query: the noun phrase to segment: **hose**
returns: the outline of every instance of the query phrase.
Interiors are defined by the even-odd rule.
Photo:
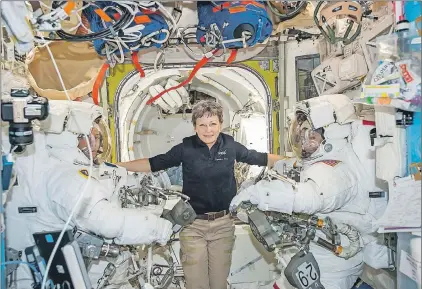
[[[358,231],[353,227],[349,225],[341,223],[337,224],[337,229],[338,233],[345,235],[349,240],[350,244],[346,247],[341,247],[341,246],[336,249],[338,249],[336,253],[338,256],[347,260],[355,256],[360,250],[360,236]]]

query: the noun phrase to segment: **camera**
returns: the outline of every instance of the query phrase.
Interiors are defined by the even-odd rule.
[[[12,146],[24,149],[25,146],[33,143],[34,136],[33,135],[32,120],[44,120],[48,117],[49,107],[48,99],[46,98],[35,95],[30,95],[29,89],[19,88],[11,88],[10,97],[4,97],[1,101],[1,117],[3,121],[9,122],[9,141]]]

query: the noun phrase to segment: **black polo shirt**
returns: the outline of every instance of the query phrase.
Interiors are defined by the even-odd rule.
[[[183,179],[183,193],[190,197],[190,203],[198,215],[210,212],[216,212],[229,209],[230,202],[237,192],[234,168],[235,161],[246,163],[252,165],[266,166],[268,158],[267,153],[260,153],[254,150],[249,150],[241,144],[235,141],[231,136],[221,133],[210,150],[207,145],[201,141],[197,135],[185,138],[182,143],[175,146],[165,154],[158,155],[149,159],[151,170],[154,172],[178,166],[182,163]]]

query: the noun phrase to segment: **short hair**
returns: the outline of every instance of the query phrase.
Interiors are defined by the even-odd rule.
[[[215,101],[207,100],[203,100],[194,105],[193,109],[192,110],[192,121],[193,125],[196,125],[196,120],[204,116],[217,116],[221,124],[222,122],[223,124],[223,108],[221,104]]]

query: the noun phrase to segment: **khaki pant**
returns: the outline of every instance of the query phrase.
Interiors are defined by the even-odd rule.
[[[227,289],[227,279],[230,270],[235,228],[233,220],[228,215],[213,221],[203,220],[196,219],[193,224],[183,229],[180,234],[180,255],[186,282],[186,289]]]

